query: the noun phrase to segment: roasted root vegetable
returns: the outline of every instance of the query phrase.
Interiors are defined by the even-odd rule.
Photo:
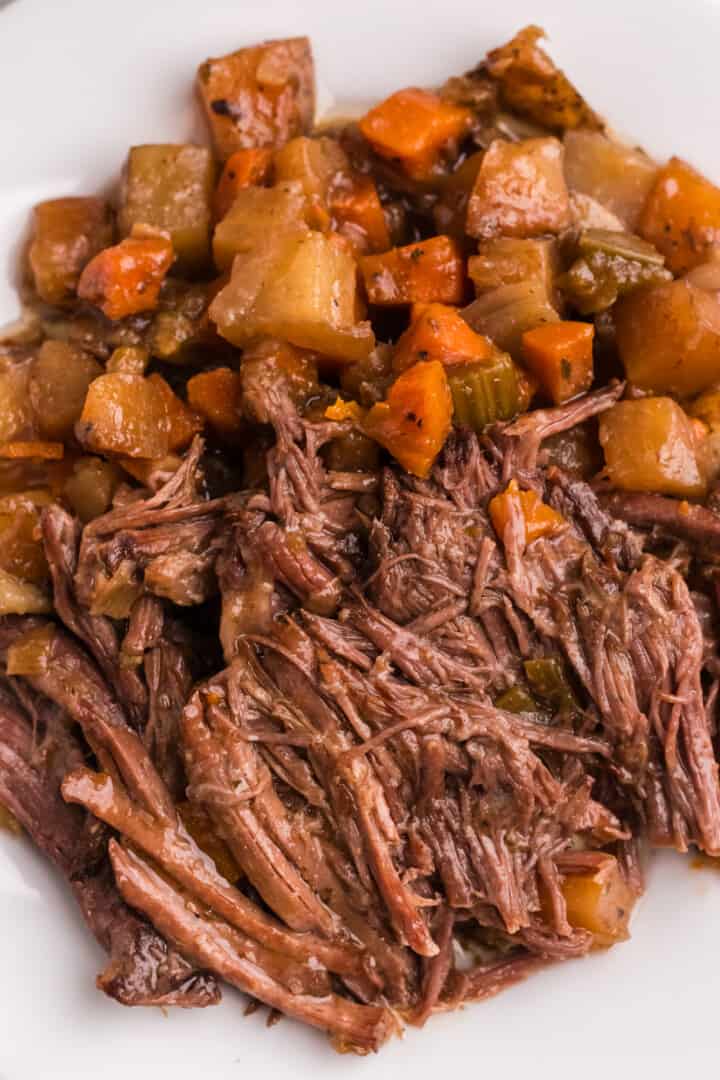
[[[514,478],[508,485],[505,491],[493,497],[488,505],[488,509],[493,526],[499,538],[503,541],[508,528],[521,529],[525,546],[539,538],[554,534],[565,526],[566,522],[560,514],[544,502],[534,490],[522,490]]]
[[[292,137],[308,132],[313,123],[315,107],[314,67],[310,43],[306,36],[265,42],[257,46],[242,49],[222,57],[208,59],[198,69],[197,88],[206,113],[217,156],[226,161],[236,150],[259,147],[280,147]]]
[[[264,247],[270,252],[277,244],[290,237],[304,235],[307,231],[305,220],[305,198],[299,183],[281,183],[271,188],[249,187],[239,192],[231,208],[216,228],[213,237],[213,254],[216,266],[221,271],[229,270],[236,255],[245,254]]]
[[[348,238],[359,253],[377,253],[386,251],[392,245],[387,222],[375,182],[372,177],[361,174],[355,174],[348,178],[343,178],[332,186],[329,196],[329,208],[334,225],[340,233]]]
[[[215,189],[213,200],[213,209],[216,220],[221,220],[231,207],[238,193],[248,187],[261,184],[265,181],[271,169],[273,157],[271,149],[266,148],[248,148],[234,152],[225,163]]]
[[[224,440],[235,440],[242,429],[242,380],[238,373],[225,366],[206,372],[202,372],[192,377],[187,384],[187,400],[191,408],[204,417],[211,428]]]
[[[216,296],[209,310],[220,334],[234,345],[241,347],[257,336],[276,337],[344,363],[366,357],[374,346],[374,336],[370,324],[359,319],[355,261],[346,242],[337,235],[295,231],[278,238],[270,245],[259,244],[252,252],[236,254],[230,282]]]
[[[80,443],[90,451],[139,458],[157,459],[188,442],[201,425],[160,376],[147,377],[116,373],[102,375],[90,384],[81,416],[76,426],[76,435]]]
[[[424,361],[404,371],[391,386],[385,400],[374,405],[365,418],[364,427],[365,433],[385,447],[408,472],[420,477],[427,476],[451,429],[453,404],[444,367],[439,361]]]
[[[631,914],[637,897],[624,878],[619,864],[613,856],[598,852],[588,852],[585,858],[589,865],[587,869],[564,876],[561,889],[565,902],[567,919],[571,926],[587,930],[592,934],[596,947],[608,947],[629,937],[628,927]]]
[[[633,491],[654,492],[686,498],[700,498],[706,493],[706,483],[698,460],[698,439],[692,423],[681,407],[670,397],[650,397],[620,402],[600,416],[599,437],[605,456],[606,473],[613,487]]]
[[[81,414],[88,387],[93,380],[103,373],[101,366],[91,354],[67,342],[47,340],[42,344],[32,365],[29,382],[28,391],[35,418],[35,425],[41,439],[66,441],[72,437],[74,426]]]
[[[524,333],[541,325],[559,322],[559,314],[550,299],[546,285],[539,281],[531,279],[513,284],[503,285],[482,294],[463,310],[463,316],[473,329],[489,338],[501,349],[508,352],[518,361],[522,356],[522,338]]]
[[[573,85],[538,44],[545,32],[537,26],[528,26],[519,32],[512,40],[487,54],[486,68],[489,75],[499,83],[501,101],[508,108],[546,128],[559,131],[578,128],[595,129],[602,127],[602,122],[586,103]]]
[[[454,304],[462,302],[465,292],[465,275],[463,258],[457,242],[447,236],[437,236],[427,240],[392,249],[383,254],[363,256],[358,261],[369,302],[381,306],[391,306],[416,302]]]
[[[34,434],[35,416],[29,396],[29,386],[33,362],[29,359],[17,362],[0,358],[0,443],[30,438]]]
[[[331,223],[329,201],[331,189],[339,178],[349,175],[350,165],[347,156],[336,139],[322,136],[314,138],[299,136],[277,151],[274,156],[274,169],[276,181],[280,183],[296,183],[305,197],[305,216],[309,226],[327,231]]]
[[[564,162],[565,174],[568,186],[571,190],[594,200],[618,218],[627,230],[634,230],[637,226],[638,218],[657,175],[658,167],[643,151],[612,140],[601,133],[589,130],[573,130],[566,133],[564,140],[565,151]]]
[[[672,279],[672,275],[664,266],[664,256],[652,245],[631,234],[595,228],[581,230],[577,244],[578,257],[558,282],[566,300],[582,314],[591,314],[606,310],[613,305],[619,296],[627,294],[644,285],[658,284]]]
[[[589,389],[593,379],[593,348],[594,326],[588,323],[565,321],[543,325],[525,332],[522,337],[523,357],[526,366],[536,375],[543,393],[553,404],[560,404]]]
[[[399,164],[406,174],[414,179],[420,180],[429,178],[440,162],[444,151],[450,148],[456,150],[458,142],[470,127],[472,115],[468,109],[444,100],[438,95],[422,89],[408,88],[397,92],[368,112],[360,121],[360,130],[377,154]]]
[[[431,303],[423,306],[412,319],[410,327],[402,334],[395,347],[392,367],[397,373],[420,361],[427,360],[438,360],[446,366],[491,360],[497,351],[489,340],[473,331],[456,308],[441,304]]]
[[[37,492],[31,491],[0,497],[0,569],[20,580],[40,585],[48,579],[49,573],[40,530],[40,515],[43,506],[50,501],[49,492],[41,490]]]
[[[468,261],[468,273],[474,285],[478,296],[505,285],[533,282],[543,289],[549,302],[553,296],[554,278],[559,266],[557,244],[554,239],[529,239],[500,237],[480,243],[477,255],[470,257]]]
[[[156,308],[161,286],[174,258],[172,243],[168,236],[158,233],[130,236],[118,244],[100,252],[85,266],[78,284],[78,296],[96,306],[110,319],[115,320]]]
[[[79,518],[81,522],[86,523],[107,512],[111,508],[113,495],[120,482],[122,474],[117,464],[95,456],[82,456],[75,461],[72,467],[72,473],[65,481],[62,492],[64,497]]]
[[[720,240],[720,189],[681,159],[673,157],[657,175],[639,219],[638,228],[639,234],[652,243],[665,255],[668,267],[676,274],[682,273],[706,261]]]
[[[493,349],[492,354],[486,359],[468,363],[455,364],[447,368],[447,376],[453,400],[455,423],[469,427],[481,433],[485,427],[498,421],[510,419],[521,410],[521,389],[517,369],[511,357],[497,349]]]
[[[28,254],[29,263],[35,288],[40,298],[50,304],[59,305],[73,298],[82,270],[94,255],[113,242],[112,218],[108,205],[103,199],[92,197],[69,197],[42,202],[34,208],[33,235]]]
[[[149,350],[142,346],[120,346],[114,349],[106,364],[106,372],[111,373],[115,372],[120,373],[140,375],[144,374],[150,359]]]
[[[469,235],[483,239],[503,236],[528,238],[548,233],[559,233],[570,226],[572,219],[569,196],[563,172],[563,146],[556,138],[531,138],[515,144],[499,139],[493,141],[483,157],[468,204],[466,230]]]
[[[209,261],[213,194],[216,169],[208,148],[189,144],[138,145],[130,150],[125,170],[118,221],[121,236],[128,236],[136,225],[148,226],[165,232],[170,236],[179,271],[193,273],[204,269]]]
[[[0,458],[16,459],[36,459],[46,461],[60,461],[64,455],[64,447],[61,442],[41,440],[16,440],[0,444]]]
[[[720,302],[716,295],[685,280],[677,280],[637,290],[619,301],[613,309],[617,346],[628,377],[638,387],[661,394],[667,393],[687,397],[706,389],[717,380],[720,369]]]
[[[525,661],[523,665],[528,683],[534,696],[556,713],[567,713],[576,711],[580,708],[561,661],[554,657],[542,657]]]

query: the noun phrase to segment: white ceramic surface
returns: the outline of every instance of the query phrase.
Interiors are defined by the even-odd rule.
[[[185,138],[199,125],[190,87],[198,61],[267,37],[306,32],[313,40],[324,101],[363,102],[403,85],[433,83],[464,69],[526,22],[541,22],[550,33],[550,49],[597,109],[659,157],[678,151],[720,180],[720,148],[716,117],[716,66],[720,45],[720,6],[704,1],[533,0],[488,4],[464,0],[365,0],[361,3],[279,0],[15,0],[0,12],[0,324],[14,316],[13,267],[31,204],[53,195],[91,192],[112,183],[129,144]],[[686,861],[671,855],[655,860],[630,942],[602,955],[550,969],[485,1005],[437,1019],[368,1060],[336,1058],[321,1037],[286,1020],[268,1032],[261,1013],[244,1020],[241,996],[227,991],[223,1006],[201,1012],[125,1011],[93,990],[101,959],[60,880],[24,842],[2,834],[0,841],[0,1080],[29,1080],[53,1076],[242,1078],[347,1077],[380,1080],[408,1071],[417,1080],[443,1075],[586,1079],[615,1069],[618,1076],[717,1073],[720,988],[720,872],[690,870]]]

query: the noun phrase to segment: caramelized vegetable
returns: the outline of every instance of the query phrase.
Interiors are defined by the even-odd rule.
[[[424,302],[437,302],[447,304],[456,304],[462,301],[465,289],[464,266],[460,249],[455,240],[445,236],[438,236],[428,240],[393,249],[383,254],[364,256],[358,260],[368,298],[371,303],[382,306]]]
[[[422,306],[422,310],[413,315],[410,326],[399,339],[395,347],[392,367],[399,373],[421,360],[438,360],[445,365],[464,364],[479,360],[491,360],[497,351],[488,339],[474,332],[456,309],[442,304],[432,303]]]
[[[658,171],[657,165],[641,150],[623,145],[598,132],[580,130],[567,132],[564,139],[565,153],[564,167],[568,185],[571,190],[591,198],[620,219],[627,230],[636,229],[639,216]]]
[[[699,393],[717,380],[720,369],[720,303],[716,296],[683,279],[637,290],[618,302],[613,309],[617,346],[629,379],[639,387],[659,393],[669,393],[684,397]]]
[[[213,253],[216,266],[222,271],[230,268],[236,255],[241,253],[246,254],[264,247],[269,259],[271,251],[283,241],[292,237],[304,235],[308,230],[304,222],[305,198],[298,183],[285,183],[271,188],[249,187],[238,194],[231,208],[215,229],[213,240]]]
[[[211,206],[215,176],[215,169],[209,149],[189,144],[138,145],[130,150],[125,171],[118,224],[121,235],[128,236],[136,225],[145,225],[166,232],[170,237],[180,272],[195,272],[203,269],[209,261]]]
[[[402,373],[389,389],[386,399],[371,408],[365,420],[365,432],[387,449],[408,472],[420,477],[427,476],[450,431],[452,418],[452,400],[443,365],[437,361],[427,361],[416,364]]]
[[[569,196],[563,172],[563,147],[557,139],[550,137],[529,139],[514,144],[500,139],[494,140],[484,155],[468,204],[466,230],[469,235],[484,239],[504,236],[528,238],[548,233],[557,233],[569,227],[572,220]]]
[[[602,123],[564,74],[537,43],[544,37],[544,31],[536,26],[528,26],[522,30],[509,42],[488,54],[486,63],[488,74],[499,82],[501,100],[506,107],[549,129],[600,128]]]
[[[672,274],[664,268],[664,257],[651,245],[633,235],[621,232],[592,228],[581,231],[577,245],[579,256],[558,283],[566,298],[582,315],[608,310],[621,295],[625,295],[644,285],[657,284],[672,279]]]
[[[555,404],[560,404],[589,389],[593,379],[593,346],[594,328],[592,324],[566,321],[538,327],[525,332],[522,337],[523,357],[525,364],[537,377],[544,394]]]
[[[74,426],[80,416],[88,387],[92,381],[102,373],[102,368],[90,354],[75,346],[64,342],[47,340],[42,345],[32,366],[28,389],[38,432],[44,439],[66,441],[72,437]]]
[[[311,138],[299,135],[277,151],[274,157],[275,177],[279,183],[297,183],[305,198],[305,214],[308,225],[326,231],[330,225],[329,199],[331,188],[338,177],[349,174],[350,168],[347,156],[336,139],[325,137]]]
[[[480,433],[491,423],[512,418],[521,408],[519,379],[516,367],[509,355],[493,348],[491,355],[486,359],[475,362],[451,365],[446,372],[453,400],[455,422],[469,427]]]
[[[503,692],[494,702],[495,706],[499,709],[516,714],[521,714],[524,712],[536,712],[540,711],[539,705],[528,691],[523,687],[516,685]]]
[[[91,382],[76,432],[77,438],[87,449],[95,452],[118,454],[133,458],[162,458],[169,450],[185,444],[200,425],[161,377],[156,375],[146,378],[140,376],[116,373],[103,375]]]
[[[140,375],[144,374],[150,359],[149,350],[141,346],[121,346],[114,349],[106,364],[106,371],[110,373],[115,372]]]
[[[26,440],[24,441],[13,441],[0,444],[0,458],[21,459],[30,458],[42,460],[61,460],[65,451],[62,443],[39,440]]]
[[[559,322],[559,314],[549,299],[546,285],[532,280],[515,284],[502,285],[483,294],[463,310],[463,317],[473,329],[489,338],[501,349],[508,352],[516,359],[522,358],[522,338],[524,333],[541,325]]]
[[[205,418],[210,426],[221,438],[232,441],[237,437],[242,427],[241,407],[242,401],[242,382],[239,374],[226,367],[196,374],[187,382],[187,395],[189,406]]]
[[[50,304],[61,304],[73,297],[82,271],[91,258],[112,242],[112,221],[108,205],[103,199],[92,197],[68,197],[40,203],[34,208],[33,237],[29,250],[29,262],[36,291],[42,300]]]
[[[553,296],[554,279],[559,263],[556,241],[551,239],[527,239],[501,237],[481,242],[477,255],[468,259],[468,273],[475,286],[478,296],[505,285],[534,283],[544,290],[550,303]]]
[[[349,239],[358,252],[384,252],[392,245],[385,215],[382,207],[375,182],[370,176],[356,174],[350,178],[334,184],[330,193],[329,206],[332,218],[338,231]]]
[[[228,211],[240,191],[248,187],[261,184],[265,181],[271,168],[273,156],[269,148],[247,148],[235,152],[226,161],[216,187],[213,200],[213,207],[216,220],[222,219]]]
[[[35,676],[45,674],[51,661],[53,643],[55,638],[55,628],[53,624],[46,622],[44,624],[30,629],[18,636],[7,649],[7,674],[13,676]]]
[[[7,495],[0,498],[0,569],[18,579],[42,585],[48,578],[48,566],[44,551],[40,529],[40,514],[43,505],[49,501],[49,493],[29,491],[15,495]]]
[[[245,48],[219,58],[207,59],[198,70],[197,85],[200,98],[206,112],[217,156],[224,160],[237,150],[258,147],[280,147],[292,137],[307,132],[312,125],[315,108],[314,68],[310,43],[306,36],[266,42],[254,47]]]
[[[339,236],[308,232],[283,237],[282,241],[235,256],[230,283],[219,292],[210,307],[210,314],[222,336],[235,345],[242,346],[253,338],[264,335],[284,339],[300,347],[314,350],[343,364],[367,356],[374,346],[374,336],[370,324],[357,320],[356,265],[345,242]]]
[[[469,129],[472,115],[469,110],[446,101],[434,93],[415,88],[399,90],[368,113],[360,120],[360,131],[378,154],[400,164],[407,175],[415,179],[425,179],[431,176],[448,145],[454,146]]]
[[[173,261],[173,247],[168,237],[160,234],[129,237],[113,247],[107,248],[94,257],[83,270],[78,286],[78,295],[98,307],[108,318],[116,320],[141,312],[151,310],[157,305],[161,285]]]
[[[676,274],[682,273],[706,261],[710,253],[720,240],[720,189],[681,159],[673,157],[658,174],[640,216],[638,227],[639,234],[655,245],[666,257],[668,267]]]
[[[92,456],[82,456],[74,463],[72,475],[66,480],[63,489],[63,495],[82,522],[86,523],[107,512],[111,506],[114,493],[120,482],[121,474],[117,464]]]
[[[648,491],[690,498],[704,496],[706,485],[698,463],[696,436],[691,421],[677,403],[668,397],[652,397],[619,402],[600,417],[599,438],[605,454],[606,470],[612,486],[625,490]]]
[[[507,529],[513,522],[523,528],[526,545],[539,538],[553,534],[565,525],[565,521],[559,513],[542,501],[535,491],[520,489],[516,480],[512,479],[504,492],[493,497],[488,505],[488,509],[493,526],[500,539],[504,538]]]
[[[8,573],[0,567],[0,615],[15,614],[19,615],[32,614],[43,614],[51,611],[52,607],[48,594],[40,587],[30,582],[24,581]]]
[[[595,947],[608,947],[629,937],[628,924],[637,897],[625,880],[616,859],[610,855],[592,852],[588,854],[595,864],[585,872],[568,874],[562,882],[562,891],[565,901],[568,922],[571,926],[587,930],[593,935]]]
[[[564,713],[578,711],[579,707],[577,700],[565,672],[561,661],[553,657],[544,657],[524,661],[524,668],[528,683],[535,696],[547,705],[556,713]]]
[[[34,415],[29,396],[29,384],[32,368],[32,361],[28,360],[19,362],[9,360],[5,364],[0,357],[0,443],[31,437],[34,429]]]

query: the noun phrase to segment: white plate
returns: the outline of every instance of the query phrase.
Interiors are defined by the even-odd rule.
[[[363,0],[357,3],[280,0],[121,0],[18,0],[0,9],[0,323],[14,316],[13,267],[31,204],[56,194],[89,193],[114,181],[129,144],[189,137],[198,120],[190,86],[200,60],[269,37],[308,32],[312,37],[323,96],[343,102],[366,101],[403,85],[433,83],[464,69],[526,22],[542,22],[551,36],[550,49],[598,110],[660,157],[679,152],[720,180],[715,76],[720,45],[720,8],[695,0],[568,2],[481,3],[476,0]],[[492,1070],[504,1077],[588,1078],[620,1061],[621,1076],[660,1067],[717,1069],[720,986],[720,872],[691,872],[685,861],[669,855],[654,862],[648,893],[636,915],[632,941],[605,954],[548,970],[487,1004],[439,1019],[365,1061],[334,1056],[322,1037],[286,1020],[268,1032],[261,1013],[244,1020],[241,997],[228,991],[220,1008],[192,1012],[126,1011],[95,991],[93,982],[102,960],[57,876],[24,842],[2,835],[0,844],[0,1080],[23,1080],[62,1075],[158,1077],[172,1064],[172,1075],[291,1077],[371,1077],[384,1080],[403,1068],[417,1080]]]

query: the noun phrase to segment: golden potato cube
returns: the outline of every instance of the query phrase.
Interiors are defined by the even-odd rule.
[[[305,198],[298,183],[282,183],[272,188],[249,187],[239,192],[231,208],[215,229],[213,240],[213,254],[218,271],[228,270],[238,252],[248,252],[272,245],[280,233],[286,234],[290,229],[303,233],[307,231],[304,221]]]
[[[542,286],[550,299],[554,285],[554,276],[559,264],[556,241],[552,239],[526,239],[506,237],[500,237],[480,243],[477,255],[468,259],[468,273],[475,286],[477,296],[500,286],[533,281]]]
[[[631,232],[635,229],[641,211],[658,172],[658,166],[641,150],[618,143],[597,132],[580,130],[567,132],[564,138],[565,153],[564,166],[568,187],[573,191],[592,198],[617,217]]]
[[[28,254],[28,259],[36,290],[41,299],[50,304],[59,305],[73,297],[81,272],[89,260],[102,249],[113,242],[113,230],[110,210],[105,200],[95,197],[68,197],[41,202],[34,209],[33,235]]]
[[[89,450],[101,453],[113,453],[135,458],[160,458],[168,452],[170,426],[164,397],[153,382],[139,375],[113,373],[101,375],[90,384],[80,419],[76,426],[77,439]]]
[[[691,421],[679,405],[669,397],[653,397],[620,402],[600,416],[599,435],[605,456],[606,470],[613,487],[625,490],[653,492],[687,498],[704,496],[706,483],[698,461],[696,435]]]
[[[34,418],[28,392],[29,383],[33,360],[14,362],[9,358],[3,358],[0,362],[0,444],[24,438],[32,437]]]
[[[118,224],[121,236],[128,236],[135,224],[147,225],[169,232],[180,272],[192,273],[204,269],[209,261],[211,224],[215,169],[211,154],[207,148],[190,144],[149,144],[131,148],[126,165]]]
[[[29,394],[35,416],[36,429],[43,439],[64,441],[72,437],[74,426],[80,416],[89,384],[102,373],[102,368],[93,356],[76,346],[62,341],[47,340],[42,345],[33,363],[29,381]]]

